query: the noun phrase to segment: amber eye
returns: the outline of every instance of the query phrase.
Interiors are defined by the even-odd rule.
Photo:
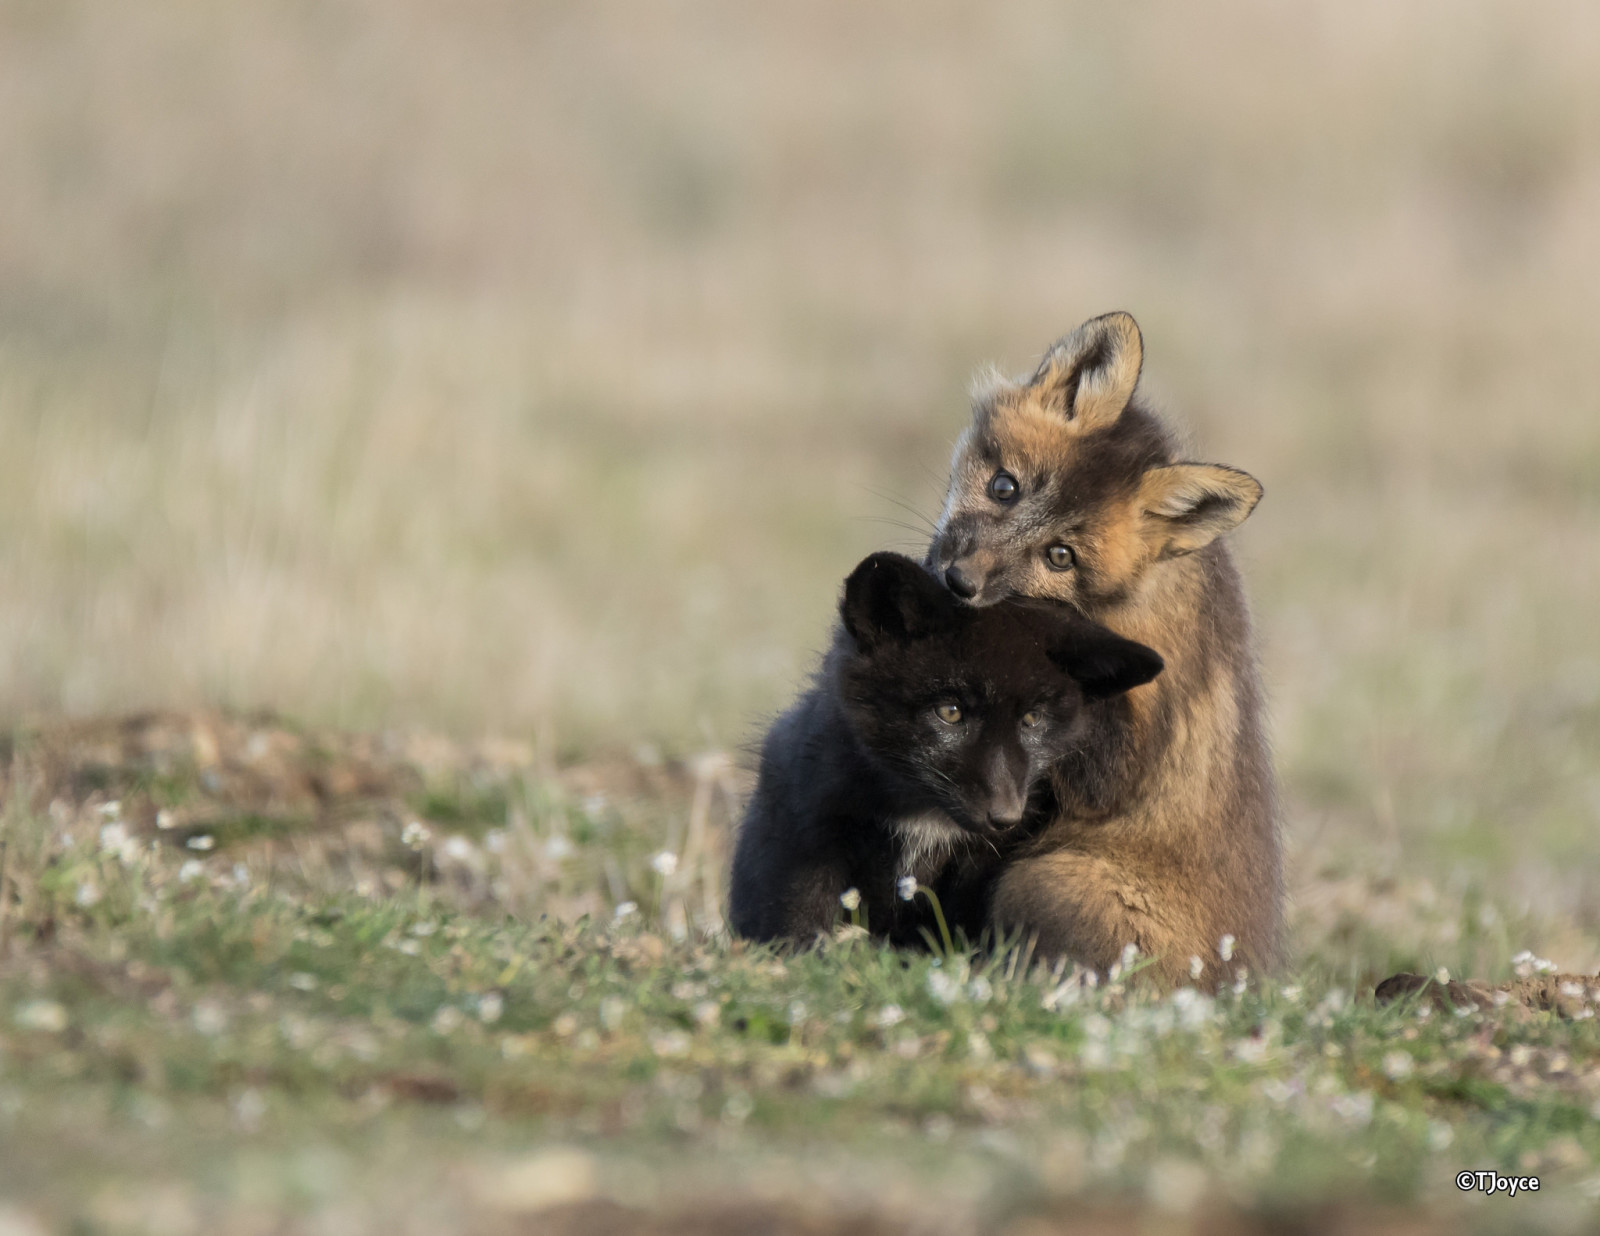
[[[1045,554],[1052,569],[1065,570],[1072,568],[1075,564],[1075,554],[1069,546],[1062,544],[1057,544],[1049,547]]]
[[[1033,728],[1039,725],[1043,721],[1043,716],[1041,712],[1037,710],[1030,710],[1021,717],[1021,723],[1024,727]]]
[[[1019,489],[1016,479],[1009,473],[1003,470],[994,475],[988,485],[989,496],[997,502],[1008,503],[1017,497]]]
[[[938,706],[935,710],[937,716],[942,722],[952,725],[959,723],[962,719],[962,711],[958,705],[951,703],[946,703]]]

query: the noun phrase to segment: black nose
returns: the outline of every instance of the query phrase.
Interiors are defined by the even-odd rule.
[[[978,591],[977,584],[960,564],[954,564],[945,571],[945,581],[950,591],[962,599],[971,599]]]

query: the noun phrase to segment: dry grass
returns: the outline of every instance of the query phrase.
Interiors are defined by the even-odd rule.
[[[1269,498],[1239,537],[1257,606],[1307,915],[1333,914],[1339,881],[1393,876],[1453,907],[1476,885],[1553,917],[1530,944],[1573,970],[1599,964],[1600,666],[1591,628],[1600,604],[1600,406],[1590,360],[1600,308],[1600,20],[1590,5],[1489,3],[1153,6],[550,5],[377,3],[95,6],[7,0],[0,16],[0,713],[12,718],[156,706],[272,707],[322,725],[415,725],[525,737],[550,761],[653,741],[680,753],[734,745],[792,690],[824,633],[836,584],[865,550],[920,539],[891,497],[931,511],[967,374],[983,360],[1018,368],[1081,317],[1121,305],[1146,327],[1148,384],[1211,457],[1260,475]]]

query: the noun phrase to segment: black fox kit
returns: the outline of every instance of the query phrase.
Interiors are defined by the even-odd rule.
[[[744,937],[807,942],[837,921],[842,893],[857,889],[869,929],[898,943],[916,943],[926,910],[897,896],[897,883],[908,876],[939,891],[952,924],[975,938],[986,924],[988,877],[1039,820],[1051,818],[1049,772],[1073,757],[1090,767],[1099,749],[1119,746],[1130,712],[1125,692],[1157,676],[1163,663],[1151,649],[1115,635],[1062,606],[1021,601],[980,609],[958,602],[920,565],[898,554],[878,553],[861,562],[845,583],[839,631],[812,688],[772,726],[763,745],[758,783],[739,834],[732,874],[730,921]]]
[[[1278,954],[1282,895],[1273,780],[1263,732],[1249,620],[1239,576],[1220,536],[1247,518],[1263,492],[1254,478],[1232,468],[1178,461],[1169,434],[1134,395],[1143,357],[1141,335],[1131,316],[1116,312],[1088,322],[1056,344],[1030,379],[1016,384],[996,378],[975,393],[973,422],[956,446],[949,489],[927,562],[953,593],[980,607],[1016,596],[1051,598],[1077,606],[1092,619],[1158,650],[1168,667],[1157,682],[1130,695],[1127,743],[1102,777],[1082,777],[1065,761],[1054,777],[1058,817],[997,882],[994,912],[999,923],[1035,932],[1042,949],[1104,969],[1131,943],[1158,959],[1162,976],[1180,982],[1195,964],[1212,983],[1241,963],[1260,973]]]

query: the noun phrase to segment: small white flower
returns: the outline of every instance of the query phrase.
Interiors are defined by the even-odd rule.
[[[299,991],[308,992],[317,988],[318,982],[315,976],[306,972],[296,972],[289,977],[289,985]]]
[[[993,998],[993,984],[986,978],[980,976],[969,983],[967,989],[968,998],[976,1004],[987,1004]]]
[[[1231,961],[1236,941],[1232,934],[1225,934],[1219,939],[1218,953],[1222,961],[1226,962]]]
[[[889,1004],[883,1006],[871,1020],[878,1028],[886,1029],[894,1026],[905,1020],[905,1013],[898,1004]]]
[[[446,857],[458,863],[466,863],[471,861],[475,854],[475,847],[469,839],[458,834],[452,834],[444,843],[443,850]]]
[[[1202,977],[1204,969],[1204,964],[1201,958],[1197,955],[1192,955],[1189,961],[1189,973],[1192,979],[1197,981]]]
[[[431,1028],[435,1034],[448,1035],[461,1026],[464,1020],[461,1010],[453,1006],[446,1005],[438,1009],[431,1020]]]
[[[431,830],[419,820],[412,820],[404,826],[401,836],[402,843],[412,850],[420,850],[431,837]]]
[[[186,884],[198,879],[204,875],[204,865],[199,859],[189,859],[184,862],[179,869],[178,876],[180,882]]]
[[[720,1019],[721,1009],[717,1002],[710,1000],[705,1000],[694,1004],[691,1014],[697,1025],[704,1028],[716,1025]]]
[[[87,880],[80,883],[77,887],[74,900],[79,907],[89,908],[99,903],[102,898],[102,894],[97,884],[91,880]]]
[[[187,849],[203,852],[212,850],[215,846],[215,838],[208,834],[202,834],[189,837],[185,843]]]
[[[178,822],[173,812],[168,809],[162,809],[157,812],[156,820],[157,828],[164,831],[170,830],[176,827]]]
[[[484,848],[490,853],[498,855],[504,853],[506,840],[506,832],[502,829],[489,829],[484,836]]]
[[[637,902],[630,900],[626,900],[617,904],[613,913],[613,921],[619,923],[636,913],[638,909]]]
[[[208,1037],[214,1037],[224,1032],[228,1024],[228,1015],[221,1005],[211,1000],[200,1000],[193,1009],[191,1016],[192,1023],[197,1032]]]
[[[949,1005],[961,999],[963,994],[960,980],[942,970],[931,970],[928,975],[927,986],[930,995],[940,1004]]]
[[[121,804],[119,800],[113,800],[100,805],[98,809],[99,814],[104,818],[111,820],[119,819],[121,814]]]
[[[481,1021],[487,1024],[493,1024],[501,1018],[504,1008],[504,998],[498,991],[489,991],[480,996],[478,1000],[478,1015]]]
[[[669,850],[663,850],[653,855],[650,861],[651,868],[664,878],[672,876],[677,871],[679,860],[677,854]]]
[[[1119,963],[1125,973],[1132,966],[1139,956],[1140,951],[1136,943],[1129,942],[1124,945],[1120,956]]]
[[[413,924],[409,930],[412,937],[423,938],[431,937],[438,929],[438,924],[431,920],[422,920]]]
[[[1415,1068],[1415,1061],[1410,1054],[1402,1050],[1397,1050],[1388,1053],[1383,1057],[1382,1068],[1385,1075],[1392,1081],[1401,1081],[1411,1076]]]
[[[1444,1151],[1452,1144],[1454,1135],[1453,1130],[1449,1124],[1441,1121],[1429,1121],[1427,1128],[1427,1144],[1429,1149],[1436,1153]]]
[[[1450,983],[1450,975],[1449,970],[1445,967],[1441,966],[1436,971],[1434,977],[1435,981],[1440,985],[1444,985]]]
[[[68,1014],[64,1007],[55,1001],[45,1000],[34,1000],[25,1003],[18,1007],[13,1015],[14,1022],[19,1028],[52,1032],[64,1031],[68,1024]]]
[[[653,1053],[658,1056],[668,1058],[680,1058],[689,1054],[692,1046],[692,1040],[689,1034],[681,1029],[661,1031],[652,1031],[648,1036],[648,1041]]]
[[[853,913],[859,909],[861,902],[861,896],[857,888],[851,887],[844,891],[840,897],[840,903],[846,911]]]
[[[915,896],[918,886],[917,879],[912,875],[908,874],[899,878],[896,885],[897,894],[900,899],[906,901],[911,901]]]
[[[574,848],[569,839],[563,834],[558,833],[547,839],[543,848],[545,859],[554,862],[558,862],[573,854]]]

